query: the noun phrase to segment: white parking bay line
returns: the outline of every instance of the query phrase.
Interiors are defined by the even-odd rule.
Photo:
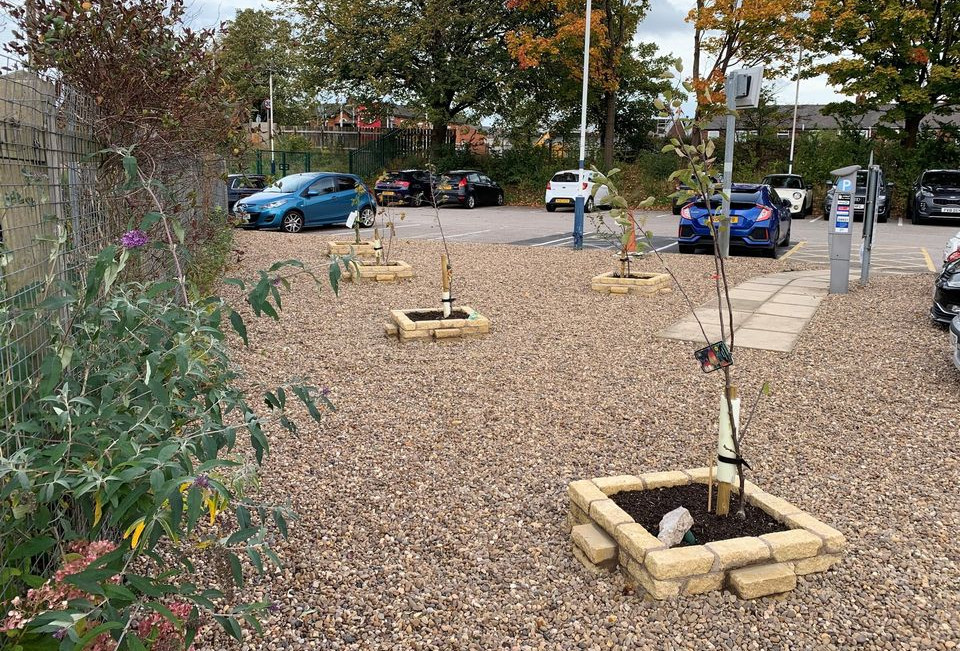
[[[678,245],[678,241],[674,241],[664,246],[657,248],[653,249],[658,252]]]
[[[545,246],[557,243],[569,241],[573,240],[572,236],[569,236],[562,238],[545,242],[537,243],[530,245],[534,247]]]
[[[494,229],[487,229],[483,230],[475,231],[464,233],[454,234],[450,235],[446,235],[446,239],[450,239],[460,237],[464,237],[477,234],[480,234],[492,231]],[[444,239],[443,236],[431,238],[427,241],[436,241]]]
[[[823,216],[819,216],[809,222],[812,223],[816,223],[816,222],[821,220]]]

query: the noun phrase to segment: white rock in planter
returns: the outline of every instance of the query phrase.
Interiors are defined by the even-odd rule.
[[[682,541],[686,532],[690,530],[694,523],[692,516],[686,508],[682,507],[678,507],[664,515],[659,525],[658,539],[669,548],[677,545]]]

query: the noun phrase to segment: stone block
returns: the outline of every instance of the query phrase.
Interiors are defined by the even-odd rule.
[[[728,586],[735,594],[744,599],[752,599],[789,591],[796,587],[796,576],[791,563],[775,563],[743,568],[731,571],[728,577]]]
[[[694,483],[706,484],[709,482],[710,474],[710,467],[700,467],[683,471],[690,479]],[[716,475],[716,468],[713,468],[714,479]]]
[[[572,501],[569,506],[567,522],[567,532],[571,531],[573,527],[579,525],[591,522],[588,514]]]
[[[394,274],[376,274],[374,277],[375,280],[379,282],[391,282],[397,280],[397,276]]]
[[[621,492],[640,490],[644,490],[644,485],[642,481],[639,477],[632,475],[619,475],[617,476],[603,477],[594,479],[593,482],[602,492],[608,496]]]
[[[586,514],[590,514],[590,506],[593,501],[609,499],[592,481],[584,479],[571,482],[568,486],[568,494],[572,503],[578,507]]]
[[[726,575],[724,572],[712,572],[710,573],[690,577],[683,586],[683,593],[687,595],[696,595],[723,589]]]
[[[659,580],[655,578],[643,567],[639,567],[636,571],[635,578],[638,584],[653,598],[659,600],[669,599],[679,596],[683,581],[674,579],[672,580]]]
[[[621,286],[611,285],[608,289],[609,294],[619,294],[621,295],[629,293],[629,288]]]
[[[394,337],[398,336],[398,327],[395,323],[385,322],[384,325],[385,334],[388,336],[394,336]]]
[[[822,545],[822,541],[818,536],[804,529],[794,529],[790,530],[761,535],[760,539],[771,548],[773,560],[780,562],[806,558],[817,555]]]
[[[842,556],[838,554],[822,554],[814,557],[797,560],[793,563],[794,571],[797,575],[805,575],[818,572],[822,572],[828,569],[840,561]]]
[[[802,528],[815,534],[821,538],[824,544],[823,550],[828,553],[838,553],[844,550],[846,546],[846,540],[844,535],[837,530],[823,523],[807,513],[802,512],[787,516],[784,520],[789,526],[796,528]]]
[[[589,514],[594,521],[607,532],[612,534],[615,533],[617,525],[633,522],[633,519],[610,499],[593,501],[590,505]]]
[[[654,578],[662,580],[666,579],[683,578],[710,572],[714,564],[715,558],[714,554],[702,545],[656,550],[648,552],[643,560],[644,566]]]
[[[617,561],[617,545],[614,539],[593,523],[589,523],[572,527],[572,538],[574,543],[593,564],[600,564],[606,561]]]
[[[622,550],[626,550],[631,556],[639,561],[643,561],[646,555],[651,551],[665,548],[662,542],[638,523],[632,522],[617,526],[614,537]]]
[[[400,329],[411,331],[416,329],[416,324],[410,319],[406,315],[402,310],[391,310],[390,312],[393,319]]]
[[[459,337],[463,334],[460,328],[440,328],[432,331],[434,335],[437,339],[454,338]]]
[[[704,546],[716,555],[713,571],[723,571],[737,568],[768,560],[772,557],[770,550],[764,542],[755,537],[742,537],[708,543]]]
[[[747,491],[747,501],[763,510],[772,517],[782,522],[786,516],[800,512],[802,510],[783,499],[760,490],[754,491]]]
[[[617,566],[616,561],[611,562],[607,561],[599,565],[592,562],[589,559],[575,544],[572,548],[574,557],[579,561],[584,568],[594,575],[603,575],[616,570]]]
[[[645,473],[639,476],[644,483],[647,490],[651,489],[684,485],[691,483],[690,479],[683,471],[667,471],[663,472]]]
[[[424,339],[430,338],[431,334],[429,331],[423,330],[407,330],[401,329],[397,331],[401,340]]]

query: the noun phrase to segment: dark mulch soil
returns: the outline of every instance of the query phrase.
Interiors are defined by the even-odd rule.
[[[730,515],[722,517],[707,512],[707,485],[695,484],[649,490],[620,492],[610,498],[653,535],[659,534],[659,522],[665,514],[680,506],[685,507],[694,519],[692,530],[698,544],[745,536],[755,536],[789,529],[760,509],[747,503],[745,508],[746,518],[741,520],[736,514],[739,497],[735,494],[731,497]],[[712,497],[716,505],[716,488]]]
[[[619,272],[615,271],[613,277],[616,278],[621,278],[623,277],[631,279],[646,279],[651,278],[654,274],[650,273],[638,272],[632,272],[623,276]]]
[[[443,320],[443,314],[441,310],[428,310],[426,311],[419,311],[406,313],[407,317],[414,322],[432,320]],[[468,319],[470,315],[461,309],[452,309],[449,319]]]

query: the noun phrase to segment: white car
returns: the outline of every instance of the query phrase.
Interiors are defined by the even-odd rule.
[[[803,218],[812,213],[813,192],[812,185],[804,183],[803,176],[791,174],[775,174],[764,177],[760,183],[772,187],[780,198],[791,202],[791,218]]]
[[[595,197],[593,193],[594,183],[596,172],[584,170],[564,170],[556,173],[546,185],[545,198],[545,203],[547,212],[553,212],[559,207],[574,207],[576,196],[584,196],[585,212],[591,212],[597,205],[605,205],[609,192],[605,186],[599,186]]]
[[[943,260],[945,262],[952,262],[960,257],[960,231],[950,238],[945,246]]]

